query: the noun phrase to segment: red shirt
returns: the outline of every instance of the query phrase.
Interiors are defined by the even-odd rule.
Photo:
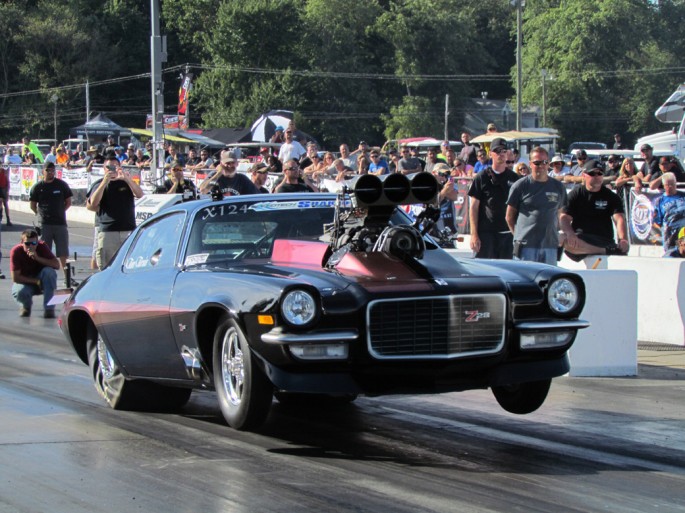
[[[36,277],[45,266],[29,257],[24,248],[22,242],[12,248],[10,254],[10,271],[20,271],[22,276],[31,277]],[[41,257],[52,260],[55,256],[43,241],[39,241],[36,247],[36,254]]]

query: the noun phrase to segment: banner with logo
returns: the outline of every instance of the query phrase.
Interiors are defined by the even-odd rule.
[[[190,113],[189,108],[189,97],[192,87],[192,73],[187,73],[184,77],[179,92],[178,111],[178,128],[182,130],[187,130],[189,126],[189,117]]]
[[[632,188],[627,192],[628,198],[628,212],[626,212],[629,226],[630,242],[633,245],[654,245],[661,246],[663,241],[661,229],[653,224],[653,215],[658,198],[661,196],[661,192],[649,190],[638,193]]]

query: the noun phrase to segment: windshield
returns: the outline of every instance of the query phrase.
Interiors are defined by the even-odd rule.
[[[330,243],[329,233],[325,233],[325,227],[333,222],[335,199],[293,200],[280,199],[253,203],[249,202],[220,203],[207,206],[195,213],[186,252],[185,265],[200,265],[215,262],[224,262],[229,261],[233,264],[249,259],[267,259],[271,257],[275,240],[280,239],[315,241]],[[389,224],[409,224],[410,220],[403,211],[396,209]]]
[[[185,261],[186,265],[228,260],[239,261],[249,258],[267,258],[271,256],[274,239],[290,239],[314,241],[324,241],[324,225],[333,222],[333,201],[314,202],[306,201],[269,201],[255,203],[223,203],[206,207],[197,212],[194,218]]]

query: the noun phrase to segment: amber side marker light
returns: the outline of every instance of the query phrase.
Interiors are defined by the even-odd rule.
[[[272,315],[258,315],[258,323],[262,325],[273,325],[275,324],[274,319]]]

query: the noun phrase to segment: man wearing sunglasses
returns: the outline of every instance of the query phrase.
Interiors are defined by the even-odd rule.
[[[267,194],[271,192],[265,187],[268,177],[268,169],[265,163],[254,163],[250,168],[250,174],[252,183],[257,187],[260,193]]]
[[[625,255],[629,248],[626,222],[623,203],[618,195],[603,185],[604,169],[601,163],[591,159],[586,165],[582,175],[583,183],[577,186],[569,193],[568,202],[560,217],[560,226],[563,233],[563,246],[568,257],[575,261],[579,261],[590,255]],[[614,240],[614,223],[618,237],[618,244]]]
[[[507,167],[508,152],[504,138],[495,138],[490,145],[491,166],[475,176],[468,192],[470,199],[469,213],[470,225],[470,246],[476,258],[512,259],[513,240],[506,221],[506,203],[511,186],[518,180],[519,176]]]
[[[136,228],[135,211],[135,199],[143,197],[144,193],[137,182],[121,167],[114,152],[106,152],[104,164],[104,174],[103,178],[93,183],[87,194],[86,209],[96,213],[96,223],[98,230],[95,255],[97,266],[100,270],[104,268],[115,254],[128,236]]]
[[[55,317],[54,306],[48,305],[54,294],[56,287],[57,277],[56,270],[60,268],[60,262],[43,241],[39,241],[35,230],[29,229],[22,232],[21,243],[12,248],[10,254],[10,267],[12,282],[12,296],[20,306],[19,317],[29,317],[31,312],[33,296],[43,294],[44,317],[50,319]]]
[[[229,150],[222,150],[221,155],[220,164],[214,173],[210,175],[202,182],[199,189],[201,194],[207,194],[214,189],[217,193],[224,197],[251,194],[256,194],[259,192],[257,188],[246,175],[237,172],[237,162],[233,153]]]
[[[541,147],[536,147],[530,153],[531,174],[517,181],[511,188],[507,202],[506,221],[514,237],[513,255],[515,259],[539,262],[556,266],[559,243],[559,217],[561,209],[567,205],[567,196],[565,187],[560,181],[548,177],[549,159],[547,150]]]
[[[299,163],[294,159],[285,162],[283,169],[284,173],[284,178],[280,183],[276,185],[273,191],[275,193],[314,192],[313,184],[306,179],[301,182]]]
[[[588,156],[586,151],[583,149],[579,149],[576,155],[577,163],[570,168],[569,174],[564,177],[564,182],[574,182],[578,183],[582,182],[582,177],[583,171],[585,164],[588,160]]]
[[[169,176],[157,190],[157,194],[181,194],[183,202],[197,199],[197,189],[194,183],[190,180],[184,178],[184,167],[179,161],[175,160],[171,162],[171,168]]]

